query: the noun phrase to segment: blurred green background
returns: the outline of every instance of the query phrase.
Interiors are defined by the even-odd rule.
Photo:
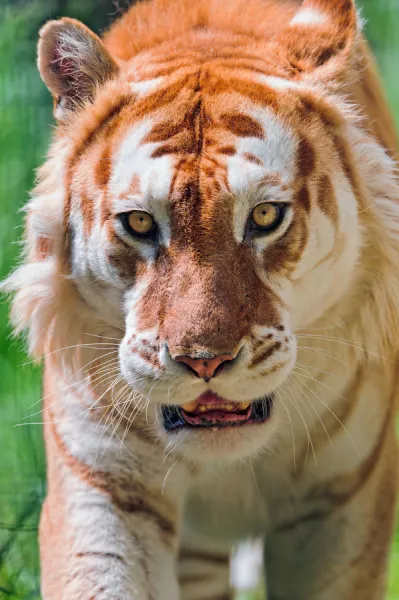
[[[22,218],[21,209],[25,203],[34,179],[34,170],[44,159],[52,128],[52,111],[50,97],[40,79],[35,66],[35,50],[38,28],[49,18],[65,15],[81,19],[96,31],[100,31],[129,5],[129,0],[116,2],[111,0],[0,0],[0,280],[17,264]],[[45,470],[40,425],[26,423],[40,423],[40,370],[27,362],[22,341],[12,341],[8,324],[8,306],[3,300],[0,306],[0,598],[24,600],[40,598],[38,583],[39,568],[37,542],[37,525],[41,501],[45,491]],[[378,60],[387,93],[398,124],[399,120],[399,0],[358,0],[367,21],[366,31]],[[388,600],[399,600],[399,531],[392,548]]]

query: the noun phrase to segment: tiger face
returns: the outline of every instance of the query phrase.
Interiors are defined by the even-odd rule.
[[[178,444],[181,452],[191,456],[244,456],[270,444],[284,414],[281,398],[296,360],[296,333],[314,323],[346,295],[354,276],[362,241],[355,176],[348,143],[350,126],[343,103],[329,93],[328,80],[338,78],[355,30],[356,15],[351,2],[321,2],[305,3],[275,41],[256,44],[233,34],[214,33],[200,27],[186,36],[142,52],[125,62],[111,56],[99,40],[79,23],[69,20],[50,23],[43,29],[38,61],[43,77],[58,100],[56,110],[60,124],[58,163],[63,194],[58,243],[69,277],[87,313],[123,333],[119,348],[120,371],[126,383],[147,399],[147,411],[159,435]],[[81,107],[73,96],[74,87],[82,86],[87,102]],[[295,63],[291,46],[296,38]],[[312,41],[311,51],[301,39]]]

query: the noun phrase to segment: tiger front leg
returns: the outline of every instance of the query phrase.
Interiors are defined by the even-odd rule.
[[[126,504],[113,501],[105,491],[93,488],[90,484],[78,480],[71,474],[63,490],[51,490],[46,500],[42,514],[40,532],[43,600],[177,600],[179,596],[175,570],[175,555],[177,544],[178,526],[176,514],[167,503],[157,502],[144,497]]]
[[[179,554],[178,566],[181,600],[231,600],[233,596],[230,585],[230,554],[229,549],[220,550],[220,548],[214,549],[210,541],[205,548],[203,543],[197,546],[194,544],[187,545],[183,544]]]
[[[397,486],[397,453],[393,423],[388,437],[376,447],[357,473],[330,484],[320,485],[312,490],[308,497],[309,503],[304,509],[302,517],[285,524],[268,537],[266,545],[266,569],[269,593],[268,600],[378,600],[385,599],[387,561],[394,524]],[[311,505],[313,492],[313,501],[317,494],[317,506]]]
[[[48,420],[45,428],[48,474],[48,494],[42,511],[40,527],[40,544],[43,600],[179,600],[179,595],[175,564],[179,543],[180,522],[183,504],[186,473],[183,466],[175,464],[172,470],[164,458],[164,453],[154,445],[151,439],[139,438],[134,431],[126,437],[124,447],[113,435],[106,441],[106,433],[102,438],[103,445],[96,451],[95,441],[99,436],[95,431],[95,423],[73,419],[60,424],[47,409]],[[69,398],[68,409],[73,405],[73,399]]]

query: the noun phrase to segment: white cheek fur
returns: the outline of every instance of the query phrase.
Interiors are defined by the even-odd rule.
[[[282,202],[287,202],[291,199],[288,189],[295,176],[295,160],[297,141],[294,135],[271,111],[253,109],[250,114],[263,128],[266,138],[262,140],[254,137],[240,138],[236,144],[236,154],[227,158],[228,183],[231,191],[236,197],[233,226],[235,239],[238,243],[242,242],[246,224],[250,211],[257,203],[268,200]],[[246,157],[248,153],[253,155],[259,160],[259,164],[248,161]],[[272,178],[278,176],[280,182],[276,185]],[[270,176],[270,184],[266,179]]]
[[[309,326],[313,322],[321,316],[340,299],[350,285],[362,245],[362,236],[358,221],[357,208],[357,203],[349,183],[343,175],[338,175],[333,182],[335,195],[339,211],[339,222],[336,230],[328,218],[320,211],[315,214],[310,225],[310,235],[306,250],[293,275],[293,287],[291,309],[294,328]]]
[[[109,187],[109,194],[113,200],[113,210],[114,214],[136,209],[146,210],[153,215],[161,231],[164,245],[169,245],[171,235],[167,203],[174,171],[174,157],[167,155],[154,158],[153,153],[160,144],[156,143],[143,143],[145,136],[149,134],[153,126],[153,120],[147,119],[131,130],[122,143],[114,159]],[[135,177],[139,180],[139,190],[129,195],[129,190]],[[144,254],[147,258],[147,251],[143,248]]]

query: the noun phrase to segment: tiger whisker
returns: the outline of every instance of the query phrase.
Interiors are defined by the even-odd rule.
[[[362,351],[367,354],[388,362],[395,362],[390,359],[370,350],[365,348],[361,343],[357,344],[349,341],[344,338],[330,337],[318,335],[304,334],[296,336],[299,339],[308,339],[321,340],[341,344],[348,347],[358,350]]]
[[[168,470],[163,481],[161,493],[161,495],[164,495],[165,488],[167,479],[172,470],[178,462],[178,459],[176,459],[176,460]]]
[[[98,398],[93,406],[96,406],[109,391],[111,390],[111,406],[113,406],[112,397],[112,391],[117,384],[121,381],[123,381],[123,376],[119,373],[114,379],[113,383],[111,383],[99,398]],[[103,416],[101,418],[97,424],[94,431],[96,431],[98,427],[101,424]]]
[[[47,407],[42,408],[41,410],[26,416],[22,420],[31,418],[38,415],[42,413],[47,409],[50,409],[56,406],[59,401],[59,399],[56,400],[56,401]],[[111,373],[108,378],[107,376],[104,381],[105,381],[110,378],[113,374],[112,371],[116,368],[114,367],[109,367],[109,371],[104,372],[96,379],[93,380],[98,382],[96,384],[93,388],[94,390],[99,384],[100,386],[102,377],[108,373],[109,372]],[[82,388],[81,387],[82,391],[88,384],[85,384],[87,385]],[[46,397],[49,397],[54,394],[50,394]],[[100,381],[97,380],[99,379]],[[84,413],[79,413],[82,414]]]
[[[101,401],[110,388],[114,386],[116,382],[120,380],[121,376],[115,368],[110,367],[108,373],[105,378],[96,384],[96,387],[103,384],[110,379],[114,378],[114,384],[111,383],[109,387],[99,398],[80,414],[76,417],[82,416],[82,422],[86,416],[94,409],[99,405]],[[104,408],[99,406],[98,408]]]
[[[97,463],[101,440],[109,428],[109,426],[113,424],[112,412],[112,408],[106,413],[107,417],[105,422],[102,426],[102,431],[98,440],[97,444],[96,453],[90,475],[91,476],[95,468]],[[115,380],[113,384],[109,387],[107,391],[113,387],[123,378],[120,374]],[[95,428],[95,432],[98,427],[102,422],[104,414],[100,419]],[[110,418],[112,419],[108,425],[107,424]],[[108,448],[110,441],[109,441],[106,449]],[[103,459],[104,452],[101,456]],[[113,403],[110,405],[113,407]],[[111,394],[112,397],[112,391]]]
[[[327,331],[333,329],[339,328],[343,326],[348,324],[347,320],[338,323],[334,325],[330,325],[325,327],[317,328],[311,327],[299,328],[295,329],[295,333],[297,331],[306,331],[304,332],[313,331]]]
[[[122,437],[122,442],[123,442],[129,431],[134,422],[135,419],[140,410],[140,401],[142,400],[142,394],[139,401],[139,402],[137,402],[135,407],[131,415],[127,417],[126,422],[127,420],[127,422],[124,433]],[[134,402],[135,393],[133,390],[132,393],[130,397],[129,402],[132,403]]]
[[[341,379],[341,375],[338,374],[331,371],[329,371],[322,369],[317,366],[310,365],[306,364],[306,365],[297,360],[295,364],[295,366],[299,366],[303,368],[310,369],[318,372],[324,374],[331,376],[335,378]]]
[[[312,402],[310,405],[313,411],[321,425],[327,437],[332,448],[334,448],[334,446],[330,435],[319,413],[316,409]],[[300,393],[301,389],[298,383],[294,379],[293,383],[297,385],[299,393]],[[309,390],[310,392],[310,388],[308,388]],[[295,375],[295,373],[292,374]]]
[[[297,473],[296,456],[296,449],[294,431],[292,420],[289,411],[283,398],[279,398],[287,416],[289,421],[292,440],[293,448],[293,456],[294,470],[295,474]]]
[[[113,351],[106,354],[101,357],[97,357],[82,367],[77,371],[69,377],[67,381],[69,381],[85,368],[86,368],[91,364],[96,361],[115,353]],[[65,391],[75,386],[79,385],[87,379],[90,375],[88,374],[81,380],[77,382],[74,381],[60,389],[56,391],[58,392]],[[41,403],[48,398],[54,395],[54,392],[51,392],[29,406],[28,409],[32,408],[38,404]],[[107,364],[113,360],[116,362],[120,359],[116,358],[112,359],[103,363],[98,367],[101,368],[105,364]],[[98,371],[93,371],[94,376]]]
[[[116,403],[114,403],[114,409],[116,412],[115,416],[112,421],[111,426],[113,426],[111,433],[109,437],[108,442],[103,451],[101,458],[103,457],[110,444],[113,437],[117,437],[116,433],[123,419],[125,413],[128,409],[129,406],[127,402],[121,411],[119,409]],[[127,398],[130,390],[125,386],[122,388],[124,392],[124,397]],[[121,450],[121,445],[118,450],[117,455],[119,455]],[[114,424],[115,420],[117,422]],[[119,396],[119,391],[118,394]]]
[[[305,382],[304,384],[305,386],[314,396],[326,409],[336,420],[341,426],[345,432],[352,444],[357,454],[360,455],[360,454],[359,450],[352,437],[349,431],[345,425],[332,409],[324,402]],[[297,378],[298,377],[302,375],[296,374]]]
[[[84,333],[84,335],[95,337],[102,339],[108,340],[115,341],[118,346],[122,340],[122,338],[118,338],[108,337],[107,336],[90,333]]]
[[[341,355],[329,351],[322,348],[318,348],[309,346],[300,346],[299,345],[298,350],[302,350],[306,352],[312,353],[319,357],[319,355],[336,360],[338,362],[346,366],[347,366],[347,361],[344,360]]]
[[[100,342],[84,344],[76,344],[64,347],[45,354],[39,358],[36,358],[26,362],[19,365],[21,367],[30,365],[42,361],[42,360],[60,352],[76,348],[87,348],[95,350],[104,349],[103,346],[109,346],[105,349],[115,348],[119,344],[111,344],[107,342],[102,343]],[[101,348],[98,347],[100,344]]]
[[[296,403],[287,395],[287,398],[291,405],[294,407],[298,414],[304,426],[307,436],[307,450],[305,462],[306,463],[309,447],[311,448],[315,464],[317,467],[317,460],[315,450],[307,424],[302,414],[302,413]],[[289,392],[293,392],[292,388],[289,388]]]
[[[352,401],[335,390],[323,382],[316,379],[312,374],[308,372],[306,368],[301,365],[296,365],[293,370],[300,369],[300,371],[305,372],[305,373],[308,377],[310,379],[316,383],[316,384],[321,386],[325,388],[337,397],[338,397],[346,401],[351,403]]]

